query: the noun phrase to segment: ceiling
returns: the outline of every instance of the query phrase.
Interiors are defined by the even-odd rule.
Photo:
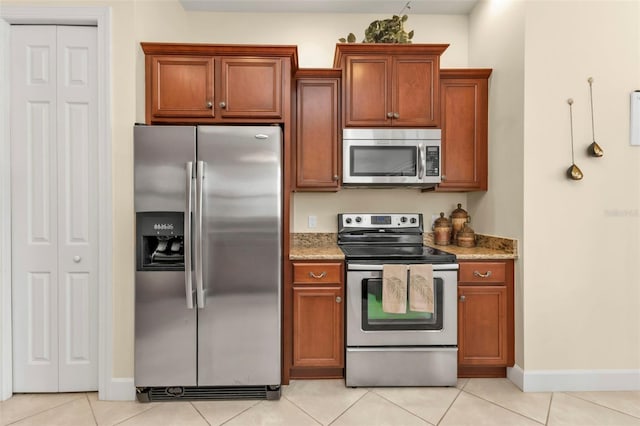
[[[391,15],[396,14],[469,14],[478,0],[368,0],[179,0],[186,11],[242,12],[257,13],[382,13]]]

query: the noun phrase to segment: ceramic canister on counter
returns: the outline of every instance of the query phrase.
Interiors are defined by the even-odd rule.
[[[462,206],[459,202],[456,209],[452,212],[451,216],[452,234],[452,242],[455,244],[457,241],[457,234],[462,230],[464,226],[469,220],[469,216],[466,210],[462,209]]]
[[[452,227],[450,221],[446,218],[444,213],[442,211],[440,214],[440,218],[436,219],[433,226],[434,234],[434,240],[435,244],[440,245],[448,245],[451,240]]]
[[[461,247],[475,247],[475,233],[474,231],[467,222],[462,229],[458,232],[457,237],[457,245]]]

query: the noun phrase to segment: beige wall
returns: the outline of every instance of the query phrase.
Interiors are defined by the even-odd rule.
[[[470,20],[470,66],[486,65],[495,67],[490,90],[490,190],[486,195],[469,195],[469,208],[477,210],[476,217],[491,232],[519,237],[522,258],[517,262],[516,313],[517,336],[516,361],[527,373],[539,370],[599,370],[640,368],[640,270],[637,265],[640,253],[640,147],[629,147],[629,93],[640,87],[640,1],[558,1],[484,2],[475,9]],[[567,180],[564,173],[571,163],[568,98],[574,98],[575,161],[586,175],[580,182]],[[589,158],[584,151],[591,141],[588,77],[593,77],[596,139],[606,151],[603,158]]]
[[[528,370],[557,369],[636,369],[640,368],[640,172],[640,147],[629,146],[629,92],[640,88],[640,1],[589,1],[551,2],[535,1],[528,4],[526,13],[525,36],[524,250],[526,254],[524,274],[524,367]],[[586,176],[582,181],[570,181],[563,174],[571,163],[568,97],[573,99],[575,160]],[[589,158],[584,151],[592,140],[588,81],[589,76],[594,78],[593,84],[596,139],[605,151],[604,158]]]

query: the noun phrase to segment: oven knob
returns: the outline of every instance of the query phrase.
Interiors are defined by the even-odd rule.
[[[352,222],[352,219],[350,218],[346,218],[345,221],[348,225],[349,224]]]
[[[359,223],[362,221],[362,218],[358,216],[358,217],[355,218],[356,222]]]
[[[410,221],[410,223],[415,224],[417,222],[416,218],[411,218]]]
[[[406,223],[407,222],[407,218],[403,216],[403,218],[402,216],[400,220],[402,223]]]

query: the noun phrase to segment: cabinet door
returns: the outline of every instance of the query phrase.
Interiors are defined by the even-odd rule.
[[[391,117],[387,116],[392,113],[390,80],[391,66],[391,60],[389,56],[383,55],[369,55],[365,56],[351,56],[346,59],[343,90],[344,90],[345,126],[386,126],[391,125]]]
[[[458,308],[458,343],[459,347],[458,360],[460,365],[506,366],[508,361],[507,310],[507,287],[503,285],[461,285],[458,290],[459,297]]]
[[[343,339],[343,319],[342,290],[340,286],[309,287],[294,286],[293,291],[293,367],[333,367],[342,368],[344,364],[343,357],[344,344]]]
[[[147,57],[147,61],[151,61],[146,71],[151,74],[146,77],[147,84],[150,84],[151,120],[167,118],[212,118],[214,114],[213,104],[214,96],[213,82],[214,74],[214,58],[208,57],[168,56],[153,56]]]
[[[444,74],[441,78],[441,110],[442,132],[442,183],[438,185],[438,190],[455,191],[487,191],[487,172],[488,166],[487,155],[488,85],[487,78],[448,78]]]
[[[339,132],[339,89],[340,79],[305,79],[297,80],[296,89],[296,117],[297,121],[296,136],[296,188],[304,190],[336,190],[340,189],[339,170]]]
[[[259,118],[282,118],[282,58],[274,58],[222,57],[220,61],[221,67],[221,78],[220,97],[217,105],[220,109],[220,115],[224,118],[236,118],[240,117]]]
[[[392,107],[393,117],[392,126],[438,126],[440,112],[438,107],[439,93],[439,70],[437,57],[413,56],[396,56],[393,60]]]

